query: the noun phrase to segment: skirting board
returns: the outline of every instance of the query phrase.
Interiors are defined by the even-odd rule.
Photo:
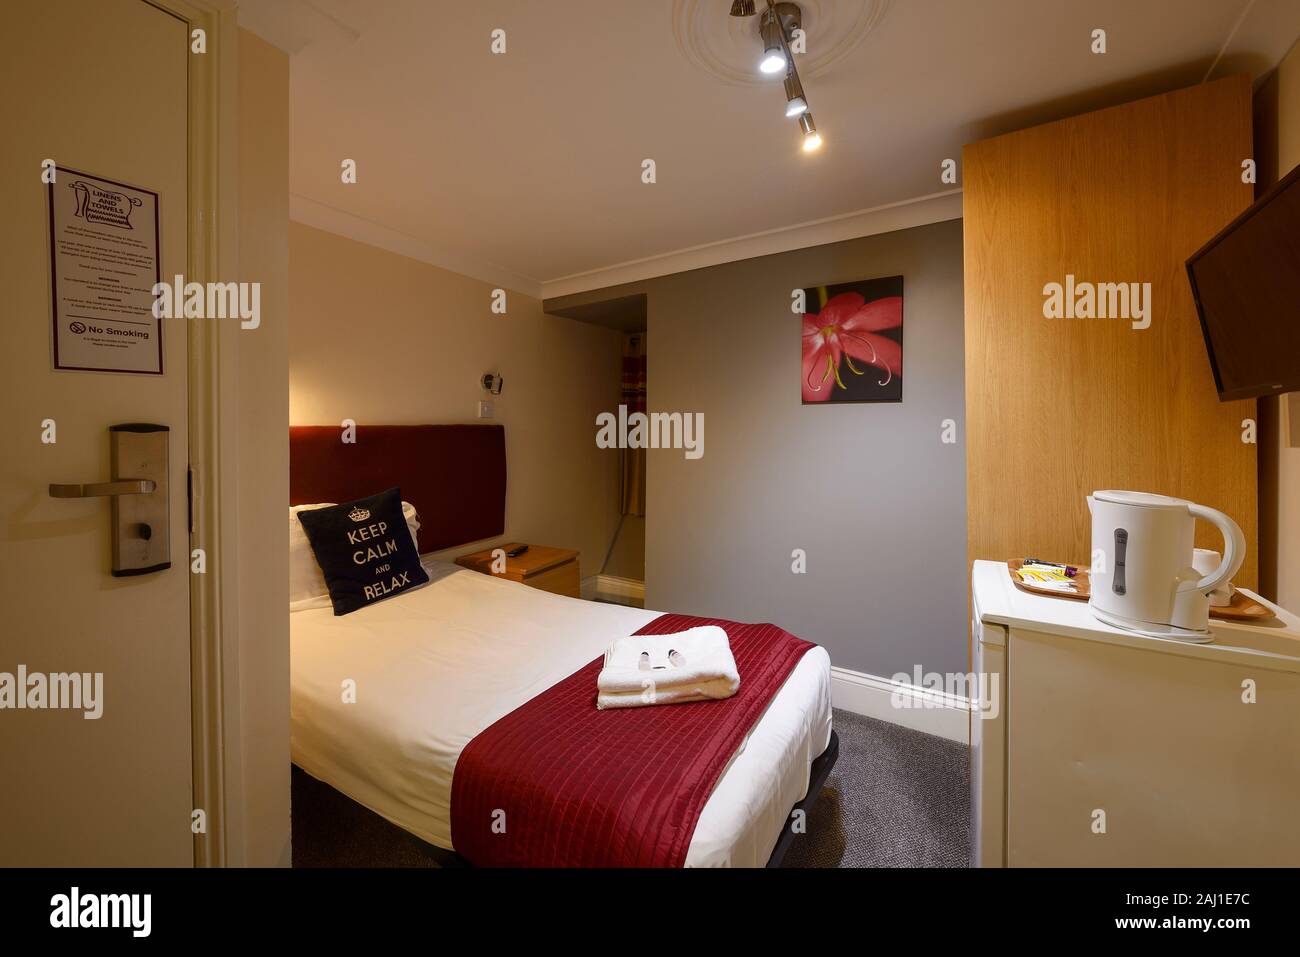
[[[970,702],[967,698],[838,667],[832,666],[832,702],[834,707],[964,743],[969,741]]]
[[[580,586],[581,597],[590,600],[598,598],[604,601],[641,607],[644,602],[644,582],[620,577],[601,574],[583,579]]]

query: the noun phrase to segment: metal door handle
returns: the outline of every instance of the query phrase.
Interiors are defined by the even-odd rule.
[[[170,488],[168,470],[170,459],[168,426],[148,423],[110,425],[110,477],[108,481],[82,484],[49,484],[49,496],[62,499],[108,498],[111,512],[111,574],[116,577],[143,575],[169,568],[171,531],[169,513]],[[89,535],[81,538],[88,543]]]
[[[77,498],[145,494],[154,493],[156,486],[154,480],[123,480],[83,484],[49,484],[49,493],[51,497],[62,498]]]

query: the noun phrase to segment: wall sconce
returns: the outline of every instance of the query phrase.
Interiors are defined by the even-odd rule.
[[[503,377],[498,374],[488,373],[483,375],[481,382],[484,389],[493,395],[501,395],[504,382]]]

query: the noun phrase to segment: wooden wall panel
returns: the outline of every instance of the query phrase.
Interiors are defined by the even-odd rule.
[[[1185,272],[1185,259],[1252,201],[1252,187],[1241,182],[1241,162],[1251,156],[1251,84],[1243,75],[967,145],[964,151],[964,279],[969,559],[1032,557],[1088,561],[1091,534],[1085,495],[1099,488],[1125,488],[1179,496],[1224,510],[1242,526],[1250,550],[1236,582],[1254,588],[1257,575],[1256,445],[1242,443],[1242,419],[1256,417],[1254,400],[1219,403]],[[1044,285],[1064,282],[1068,273],[1083,282],[1151,282],[1151,325],[1140,331],[1123,319],[1043,318]],[[1214,530],[1198,522],[1198,546],[1222,548]]]

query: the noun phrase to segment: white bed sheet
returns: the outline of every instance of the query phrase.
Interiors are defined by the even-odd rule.
[[[295,605],[291,615],[291,683],[292,759],[299,767],[397,825],[439,847],[451,850],[450,794],[453,771],[462,747],[492,723],[602,654],[615,638],[635,632],[660,612],[566,598],[427,558],[430,584],[343,617],[334,617],[327,598]],[[769,857],[792,805],[806,796],[811,762],[827,747],[831,730],[830,663],[825,650],[818,646],[804,655],[728,766],[703,809],[686,858],[686,866],[763,866]],[[356,703],[345,703],[344,685],[354,681]]]

